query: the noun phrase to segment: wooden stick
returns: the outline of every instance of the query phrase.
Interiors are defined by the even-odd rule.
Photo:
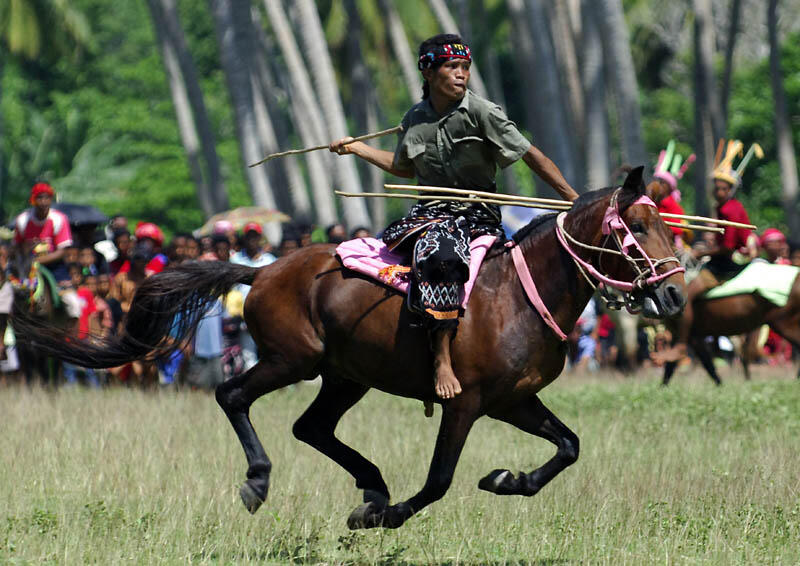
[[[263,159],[248,166],[251,168],[260,165],[272,159],[292,155],[302,154],[310,152],[329,148],[329,145],[320,145],[318,146],[295,150],[291,150],[268,155]],[[396,127],[360,136],[352,139],[347,145],[354,142],[363,141],[395,133],[402,130],[402,126],[396,126]]]
[[[675,222],[665,221],[663,222],[668,226],[682,228],[688,230],[704,231],[718,233],[724,233],[725,229],[717,227],[707,226],[692,224],[683,224]]]
[[[424,192],[435,192],[468,196],[473,195],[498,200],[531,203],[559,206],[567,208],[573,206],[570,201],[521,196],[464,189],[441,187],[406,185],[384,184],[385,189],[396,190],[406,189]],[[660,213],[664,217],[682,219],[747,229],[756,230],[756,225],[746,224],[706,217],[668,213]]]
[[[659,213],[664,217],[698,221],[726,226],[754,230],[758,229],[755,225],[747,224],[724,220],[705,217],[670,213]]]
[[[380,198],[395,198],[434,201],[436,200],[458,202],[486,203],[493,204],[525,207],[561,211],[566,211],[570,208],[562,205],[542,204],[483,198],[474,198],[454,196],[416,195],[408,193],[349,193],[335,190],[335,194],[345,197]],[[705,226],[693,224],[684,224],[673,222],[665,221],[665,225],[677,227],[689,230],[706,231],[717,233],[723,233],[724,229],[716,227]]]
[[[467,195],[472,195],[499,200],[511,200],[521,202],[544,204],[571,207],[572,203],[566,200],[550,199],[512,195],[501,193],[495,193],[484,191],[441,187],[410,185],[385,184],[384,187],[390,190],[413,190],[423,192],[434,192]]]
[[[403,193],[349,193],[335,190],[335,194],[345,197],[386,198],[395,198],[434,201],[438,200],[443,201],[481,203],[516,206],[564,211],[569,210],[569,208],[562,206],[539,204],[495,199],[452,196],[419,195]]]

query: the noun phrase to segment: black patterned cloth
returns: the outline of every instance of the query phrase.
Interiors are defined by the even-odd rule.
[[[457,328],[464,282],[468,281],[470,256],[469,243],[474,238],[485,235],[502,236],[500,209],[494,205],[436,201],[430,201],[414,205],[407,216],[389,225],[383,235],[383,240],[391,250],[409,255],[412,271],[412,283],[409,295],[409,308],[423,314],[427,325],[431,330]]]

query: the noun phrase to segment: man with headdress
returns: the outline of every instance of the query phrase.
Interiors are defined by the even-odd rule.
[[[383,151],[348,138],[331,143],[330,150],[341,155],[353,154],[394,175],[409,178],[415,177],[424,185],[450,187],[495,192],[495,172],[521,159],[565,199],[574,200],[578,196],[552,161],[526,139],[498,106],[476,95],[467,88],[470,76],[471,54],[469,47],[457,35],[441,34],[424,41],[419,48],[418,65],[424,80],[422,101],[414,105],[404,116],[395,153]],[[411,255],[413,285],[409,293],[409,307],[421,313],[428,329],[434,354],[435,390],[438,396],[445,399],[453,397],[462,391],[450,363],[450,344],[458,324],[461,291],[468,277],[469,257],[469,241],[479,235],[502,235],[500,210],[495,205],[434,201],[416,203],[405,218],[391,224],[384,232],[383,240],[391,249]]]
[[[24,256],[36,253],[38,263],[45,265],[51,265],[61,261],[66,248],[72,244],[72,238],[68,218],[62,213],[50,208],[55,196],[54,190],[49,184],[41,182],[34,185],[31,190],[30,201],[32,208],[26,210],[18,216],[15,222],[15,231],[14,240],[20,251]]]
[[[681,199],[681,194],[678,188],[678,180],[682,178],[690,165],[696,160],[695,154],[691,154],[684,163],[681,154],[675,154],[675,140],[670,140],[666,149],[661,151],[653,176],[653,181],[647,186],[647,192],[656,204],[659,213],[684,214],[684,210],[679,203]],[[677,227],[669,227],[673,234],[675,246],[680,250],[683,246],[684,229]]]
[[[687,355],[687,346],[693,321],[693,301],[702,294],[737,275],[744,267],[732,259],[735,253],[752,256],[749,243],[751,233],[749,229],[726,226],[723,233],[717,235],[713,245],[703,251],[703,255],[710,255],[710,260],[703,266],[698,274],[688,285],[686,306],[680,320],[675,344],[670,349],[653,354],[653,358],[659,362],[677,361]],[[733,169],[733,161],[743,150],[743,142],[730,140],[727,145],[724,158],[720,161],[722,146],[722,140],[713,172],[713,196],[716,202],[716,212],[719,219],[749,224],[749,218],[743,204],[734,197],[735,192],[741,184],[741,175],[754,154],[761,158],[763,152],[758,144],[754,144],[740,163],[737,169]]]

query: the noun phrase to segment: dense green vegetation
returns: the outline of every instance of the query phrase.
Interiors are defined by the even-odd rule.
[[[800,509],[797,438],[800,428],[800,389],[795,379],[771,372],[750,383],[733,376],[719,389],[703,375],[679,376],[671,388],[661,388],[654,377],[640,379],[563,377],[542,393],[542,400],[581,437],[581,458],[534,498],[500,497],[477,490],[478,480],[496,467],[530,471],[554,454],[551,444],[484,418],[473,428],[448,495],[395,531],[347,531],[344,519],[362,499],[346,472],[291,436],[291,425],[311,401],[317,387],[305,384],[269,395],[252,406],[251,417],[274,464],[269,500],[251,517],[239,502],[238,485],[245,477],[246,464],[239,443],[211,394],[67,389],[56,392],[3,387],[0,404],[5,424],[0,446],[0,564],[115,564],[119,563],[398,564],[796,564],[800,559]],[[372,393],[345,417],[336,433],[380,466],[395,500],[407,498],[423,484],[433,447],[440,413],[427,421],[420,403]]]
[[[174,111],[146,3],[99,0],[72,0],[71,5],[84,15],[89,25],[89,41],[57,51],[49,49],[33,59],[0,50],[2,129],[0,133],[0,220],[7,220],[25,206],[30,185],[41,178],[54,182],[65,200],[94,203],[109,214],[122,211],[134,219],[150,219],[164,225],[169,231],[196,228],[203,220],[178,133]],[[693,124],[692,55],[689,48],[663,58],[662,46],[649,41],[642,13],[652,2],[626,0],[637,70],[647,150],[652,159],[671,137],[678,139],[684,154],[690,150],[694,136]],[[773,129],[773,107],[767,59],[737,58],[730,105],[729,136],[760,142],[767,157],[749,168],[740,195],[759,225],[785,225],[780,202],[781,187]],[[233,118],[207,3],[179,1],[181,21],[202,82],[232,207],[251,202],[241,165]],[[392,54],[378,1],[357,0],[363,26],[360,46],[379,96],[379,121],[384,128],[397,123],[411,100],[400,78],[400,69]],[[486,66],[486,46],[496,52],[510,116],[521,122],[529,96],[521,89],[514,62],[515,48],[505,2],[494,0],[485,2],[486,21],[475,22],[474,50],[479,65]],[[317,1],[346,109],[360,102],[348,79],[348,22],[342,0]],[[791,122],[796,125],[800,110],[800,36],[796,33],[784,39],[782,62]],[[396,3],[412,45],[439,30],[427,2],[420,0]],[[516,172],[523,190],[533,191],[530,175],[523,166]],[[688,178],[684,183],[687,208],[691,210],[693,197]],[[389,215],[397,215],[404,205],[393,201]],[[682,26],[691,27],[690,15]]]

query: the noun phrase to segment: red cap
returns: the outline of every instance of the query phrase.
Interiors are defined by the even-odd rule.
[[[771,241],[786,241],[786,236],[779,230],[774,228],[770,228],[765,230],[760,239],[760,244],[763,246],[764,243]]]
[[[52,197],[56,196],[54,190],[49,184],[41,182],[43,183],[37,183],[32,187],[30,199],[30,204],[35,204],[35,199],[41,194],[48,194]]]
[[[263,229],[261,225],[255,222],[248,222],[243,228],[242,233],[246,235],[248,232],[253,231],[261,235],[263,234]]]
[[[157,245],[162,246],[164,239],[163,233],[156,224],[149,222],[139,222],[135,230],[134,235],[137,240],[140,240],[145,238],[149,238],[155,241]]]

